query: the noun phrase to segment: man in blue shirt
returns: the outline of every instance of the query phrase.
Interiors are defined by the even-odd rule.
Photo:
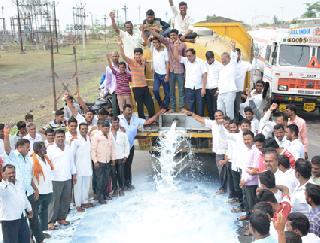
[[[133,161],[134,153],[134,140],[138,132],[138,128],[144,125],[149,125],[155,122],[158,117],[162,114],[162,111],[159,112],[152,117],[146,120],[138,117],[137,116],[132,114],[132,107],[130,104],[126,104],[123,109],[123,114],[118,116],[120,121],[120,127],[124,128],[125,131],[128,137],[128,139],[130,147],[130,153],[128,158],[125,164],[124,172],[125,184],[125,189],[127,190],[131,190],[135,188],[132,184],[132,179],[131,166]]]
[[[36,202],[39,197],[39,192],[36,186],[33,181],[33,164],[29,155],[29,146],[30,142],[26,139],[19,139],[15,145],[16,150],[11,150],[10,142],[9,140],[10,128],[6,127],[4,129],[4,146],[6,154],[4,160],[5,164],[10,164],[15,166],[16,174],[16,178],[23,183],[24,191],[26,194],[31,205],[33,213],[33,217],[29,219],[30,226],[33,235],[36,239],[36,243],[42,243],[46,236],[42,233],[40,226],[38,214],[38,210],[36,206]]]
[[[309,183],[306,186],[305,194],[306,196],[306,200],[311,207],[312,208],[309,214],[308,218],[310,222],[310,228],[308,232],[313,233],[319,237],[320,237],[320,186]]]

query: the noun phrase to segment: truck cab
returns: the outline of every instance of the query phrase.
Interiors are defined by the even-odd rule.
[[[272,41],[266,48],[265,61],[265,69],[264,71],[263,80],[270,83],[272,101],[280,104],[280,110],[284,110],[287,103],[293,103],[307,112],[312,112],[320,107],[320,27],[304,27],[290,29],[289,35],[280,39]]]

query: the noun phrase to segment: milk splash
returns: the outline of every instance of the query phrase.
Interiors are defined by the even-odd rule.
[[[174,180],[179,173],[188,166],[188,161],[192,156],[191,148],[189,139],[186,135],[186,131],[182,129],[177,130],[176,125],[178,121],[173,121],[173,122],[169,130],[161,132],[158,141],[158,145],[156,148],[157,154],[160,156],[154,156],[153,168],[155,172],[154,178],[156,185],[158,191],[168,191],[177,189]],[[183,149],[184,153],[181,153]]]

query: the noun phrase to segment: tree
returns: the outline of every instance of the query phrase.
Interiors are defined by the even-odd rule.
[[[304,12],[303,17],[308,18],[313,18],[317,17],[317,14],[320,13],[320,1],[316,1],[315,3],[306,3],[307,9],[305,13]]]
[[[276,24],[280,24],[280,22],[277,16],[275,15],[274,14],[273,20],[273,24],[278,25]]]

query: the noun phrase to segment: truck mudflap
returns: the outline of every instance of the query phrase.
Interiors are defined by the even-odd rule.
[[[278,103],[280,111],[284,111],[286,108],[288,104],[295,104],[298,108],[307,112],[313,112],[317,109],[320,109],[320,96],[313,97],[302,95],[295,95],[277,94],[273,93],[271,98],[272,102],[277,103]]]

